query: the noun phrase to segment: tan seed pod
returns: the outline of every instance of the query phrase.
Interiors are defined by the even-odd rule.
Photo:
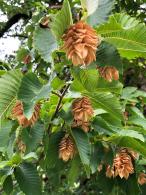
[[[72,159],[75,153],[75,146],[73,141],[71,137],[67,134],[62,138],[62,139],[59,145],[59,158],[60,158],[64,161],[69,161],[67,160]]]
[[[101,77],[102,77],[106,80],[110,82],[113,80],[118,80],[119,78],[119,73],[117,69],[115,67],[111,66],[100,67],[98,66],[97,68]]]
[[[29,126],[33,126],[35,124],[39,117],[40,108],[40,104],[36,104],[34,108],[34,111],[31,118],[29,120],[25,117],[24,113],[23,106],[22,102],[18,100],[12,110],[12,114],[13,118],[17,119],[19,124],[20,125],[24,127],[25,128]]]
[[[24,64],[29,64],[31,61],[31,56],[30,55],[26,55],[23,60]]]
[[[18,139],[16,142],[18,148],[20,152],[25,153],[26,149],[26,145],[24,143],[21,139]]]
[[[92,117],[94,113],[91,103],[88,97],[82,97],[84,98],[79,98],[74,101],[72,105],[72,112],[74,120],[73,125],[73,127],[80,127],[86,132],[90,131],[89,130],[89,122]]]
[[[108,178],[114,177],[114,168],[109,165],[108,165],[106,169],[106,177],[110,177]]]
[[[118,174],[119,175],[121,179],[122,178],[128,179],[129,175],[134,173],[134,169],[132,161],[131,156],[128,154],[126,149],[123,149],[121,150],[117,153],[115,158],[114,159],[113,165],[115,173],[114,174],[115,178]]]
[[[133,151],[127,148],[121,148],[117,154],[116,155],[113,161],[113,165],[112,166],[108,165],[106,171],[106,176],[110,178],[113,177],[120,176],[118,177],[128,179],[129,175],[134,173],[134,169],[132,161],[133,160],[135,159],[135,154],[133,159],[133,156],[131,155],[131,151],[132,153]]]
[[[71,59],[74,66],[82,65],[88,65],[94,61],[96,60],[96,50],[100,43],[100,37],[97,35],[95,30],[83,21],[80,21],[75,24],[72,25],[63,36],[64,44],[63,49],[66,51],[68,59]]]
[[[140,173],[138,177],[138,182],[141,186],[142,185],[146,184],[146,174],[144,173]]]

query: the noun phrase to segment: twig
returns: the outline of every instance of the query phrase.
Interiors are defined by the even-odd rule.
[[[69,84],[65,86],[65,88],[60,96],[60,98],[57,105],[54,113],[51,119],[51,122],[54,120],[58,113],[59,112],[62,101],[67,91],[70,86],[70,84]],[[49,134],[50,134],[50,130],[52,126],[52,123],[50,123],[48,127],[48,131],[47,129],[48,133]]]
[[[29,37],[27,35],[19,34],[15,34],[13,35],[8,35],[5,37],[2,38],[12,37],[16,37],[27,38]]]
[[[60,99],[61,95],[53,91],[52,90],[52,94],[53,94],[59,97]]]
[[[62,7],[62,5],[50,5],[49,8],[52,9],[61,9]]]

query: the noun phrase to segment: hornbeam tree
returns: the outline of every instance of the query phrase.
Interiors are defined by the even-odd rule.
[[[146,83],[145,75],[146,61],[146,50],[145,1],[93,0],[34,1],[2,0],[0,4],[1,15],[7,16],[7,22],[1,22],[0,37],[19,37],[21,44],[15,56],[10,60],[0,61],[0,194],[13,195],[17,194],[38,195],[89,194],[118,195],[145,195],[146,185]],[[15,30],[11,28],[15,24]]]

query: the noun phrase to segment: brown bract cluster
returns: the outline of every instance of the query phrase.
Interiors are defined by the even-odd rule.
[[[138,183],[141,185],[146,184],[146,174],[144,173],[140,173],[138,177]]]
[[[29,64],[31,61],[31,56],[30,55],[26,55],[23,60],[24,64]]]
[[[84,98],[79,98],[74,101],[72,105],[72,110],[74,121],[72,126],[75,127],[80,127],[86,132],[90,131],[89,130],[89,122],[94,113],[93,110],[91,103],[88,97],[82,97]]]
[[[80,21],[75,24],[72,25],[63,36],[64,44],[63,49],[66,51],[68,59],[71,59],[74,66],[82,65],[87,65],[96,60],[96,52],[97,48],[100,43],[100,39],[97,35],[95,30],[83,21]]]
[[[21,139],[18,139],[16,142],[18,148],[20,152],[25,153],[26,149],[26,145],[24,143]]]
[[[33,126],[35,124],[39,117],[40,108],[40,104],[36,104],[34,108],[34,111],[31,118],[29,120],[25,117],[23,107],[23,105],[21,101],[17,101],[15,105],[12,110],[12,116],[18,120],[19,124],[20,125],[24,127],[24,128],[29,126]]]
[[[106,174],[107,177],[112,178],[110,177],[115,177],[119,175],[120,178],[123,178],[128,179],[129,175],[134,173],[134,169],[132,161],[132,159],[135,159],[136,157],[136,153],[132,152],[131,154],[131,150],[127,151],[129,150],[125,148],[123,149],[121,149],[116,155],[116,156],[113,161],[113,164],[112,168],[109,164],[107,167]]]
[[[72,159],[75,153],[75,146],[73,141],[71,137],[67,134],[62,138],[62,139],[59,145],[59,158],[60,158],[64,161],[69,161],[67,160]]]
[[[98,70],[101,77],[102,77],[106,80],[110,82],[113,80],[118,80],[119,78],[119,74],[118,70],[114,67],[110,66],[107,66],[103,67],[97,67]]]

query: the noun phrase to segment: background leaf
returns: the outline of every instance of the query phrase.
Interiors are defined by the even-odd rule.
[[[33,195],[31,194],[40,195],[42,194],[41,191],[41,186],[39,177],[36,169],[32,164],[28,163],[24,163],[22,164],[18,167],[16,167],[15,172],[15,177],[19,185],[21,190],[27,195]]]
[[[109,137],[109,142],[110,140],[113,144],[114,143],[119,146],[124,147],[128,147],[140,153],[146,157],[146,144],[138,140],[131,137],[125,136],[114,136],[110,138]]]
[[[64,135],[64,133],[62,132],[57,132],[59,133],[55,133],[50,136],[47,148],[46,155],[46,164],[48,168],[52,168],[56,166],[58,160],[59,161],[60,161],[59,156],[59,144]]]
[[[97,28],[97,32],[102,35],[105,39],[105,41],[106,41],[114,45],[118,49],[121,56],[129,59],[133,59],[137,57],[146,57],[146,27],[141,23],[137,23],[139,22],[135,19],[131,18],[131,17],[124,14],[114,14],[116,15],[112,15],[109,20],[106,24],[103,24]]]
[[[77,129],[73,129],[72,132],[72,134],[74,138],[79,154],[82,162],[85,165],[89,165],[90,163],[90,156],[91,150],[89,140],[87,134],[82,131],[84,130]]]
[[[98,25],[106,21],[112,10],[114,5],[114,0],[103,0],[105,1],[101,0],[81,0],[82,5],[84,9],[87,9],[87,12],[88,16],[87,21],[90,25],[95,26],[93,25]]]
[[[20,88],[18,94],[18,99],[22,101],[24,104],[24,113],[28,119],[29,118],[32,116],[32,113],[35,105],[37,101],[43,98],[48,98],[49,96],[50,90],[51,90],[49,82],[48,84],[43,86],[40,82],[36,75],[33,73],[28,73],[23,77]]]
[[[84,92],[83,94],[89,97],[92,103],[94,108],[101,108],[106,111],[114,118],[117,120],[122,120],[123,118],[122,113],[122,109],[120,103],[116,97],[110,93],[105,92],[101,93],[103,92],[96,92],[92,93]]]
[[[57,47],[57,43],[55,39],[55,38],[50,30],[38,27],[37,27],[34,32],[33,44],[35,49],[36,49],[44,61],[48,62],[52,62],[52,52],[56,50],[58,46]]]
[[[73,186],[77,179],[79,175],[80,167],[81,169],[80,164],[80,159],[78,155],[77,155],[72,159],[71,163],[71,167],[67,176],[68,180],[70,186]]]
[[[92,91],[105,92],[109,92],[120,93],[122,89],[122,84],[120,82],[116,81],[109,82],[100,77],[99,78],[98,70],[94,69],[75,69],[73,72],[74,80],[71,86],[71,90],[79,92],[83,92],[87,90],[87,91],[92,92]]]
[[[69,0],[64,0],[63,2],[63,6],[60,12],[56,15],[52,24],[51,23],[51,28],[57,39],[61,38],[61,37],[64,33],[66,29],[68,29],[69,26],[73,24],[71,10],[70,5],[68,1]]]
[[[0,125],[0,151],[4,151],[3,152],[7,150],[7,148],[9,140],[9,135],[12,128],[12,121],[2,121],[2,123]]]
[[[116,48],[116,47],[109,43],[104,41],[103,40],[98,48],[96,55],[96,64],[100,66],[115,66],[120,72],[121,74],[123,71],[123,67],[121,59],[117,49]]]
[[[37,145],[41,142],[44,134],[44,125],[38,122],[31,128],[29,128],[23,129],[22,135],[22,139],[26,145],[26,152],[28,153],[36,149]]]
[[[15,103],[17,95],[17,93],[19,89],[22,77],[22,75],[20,71],[18,70],[12,70],[3,75],[0,79],[0,120],[4,117],[11,106]]]
[[[9,175],[5,180],[3,184],[3,188],[5,192],[7,195],[11,194],[11,193],[13,189],[13,181],[11,175]]]

